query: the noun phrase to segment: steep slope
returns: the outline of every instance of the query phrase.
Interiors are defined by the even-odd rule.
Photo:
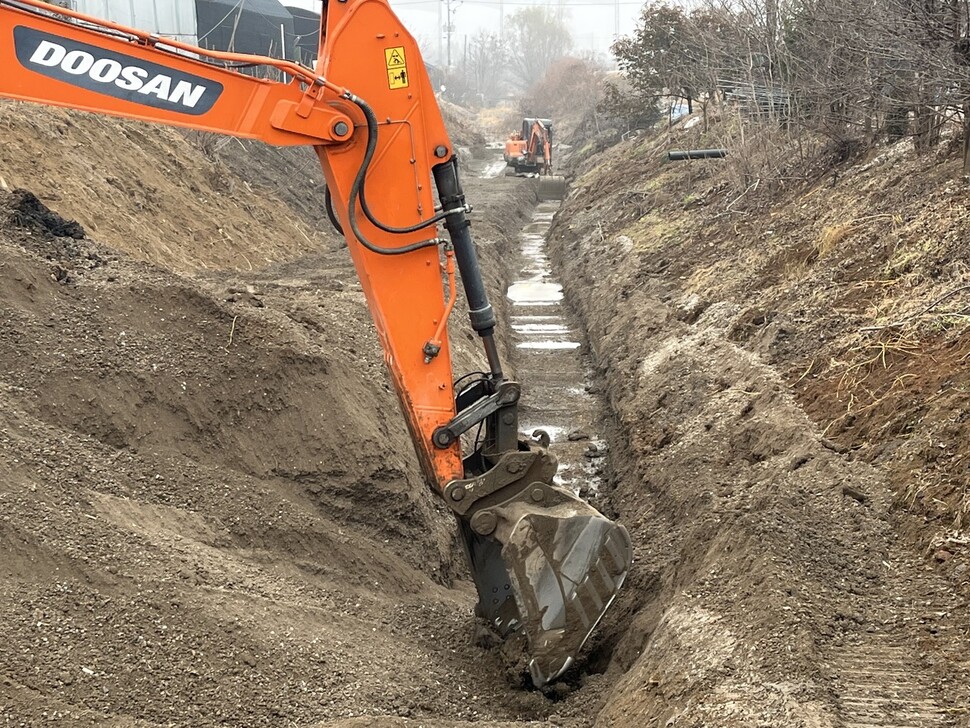
[[[739,200],[735,168],[709,162],[676,167],[663,161],[665,149],[713,146],[710,138],[673,131],[627,141],[584,163],[553,232],[553,248],[570,298],[581,313],[616,416],[616,440],[623,449],[609,504],[629,527],[638,551],[632,584],[608,624],[617,644],[607,674],[620,680],[596,725],[964,726],[968,680],[964,534],[943,529],[963,528],[959,483],[950,472],[934,493],[916,485],[934,474],[911,455],[932,442],[942,463],[961,463],[968,449],[955,428],[966,402],[963,369],[945,364],[966,349],[966,323],[905,328],[910,344],[901,345],[896,328],[860,331],[926,309],[925,304],[965,282],[959,232],[965,213],[951,161],[936,168],[898,147],[837,169],[839,175],[765,186],[770,192]],[[946,520],[928,527],[912,514],[945,514]],[[932,545],[949,536],[944,556]],[[929,503],[941,491],[957,497]],[[914,402],[916,392],[936,395]]]

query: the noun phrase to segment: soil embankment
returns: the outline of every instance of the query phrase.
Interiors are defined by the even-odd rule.
[[[6,184],[38,188],[53,208],[62,203],[105,233],[106,241],[52,212],[28,192],[0,192],[0,353],[2,380],[0,563],[0,717],[14,725],[295,725],[525,724],[548,721],[563,705],[510,683],[500,656],[474,645],[473,589],[464,578],[451,517],[422,482],[347,252],[326,232],[319,247],[306,243],[298,203],[271,189],[287,168],[266,175],[267,187],[246,192],[245,176],[181,139],[147,127],[32,107],[2,144]],[[477,207],[473,222],[499,309],[506,276],[500,262],[531,205],[514,180],[498,179],[470,192]],[[198,244],[211,225],[227,230],[248,199],[279,225],[238,226],[224,249]],[[155,177],[152,206],[139,218],[140,172],[176,158],[180,172]],[[187,199],[211,200],[223,170],[239,194],[196,210]],[[455,316],[459,360],[476,362],[479,348]],[[66,139],[80,134],[87,143],[52,144],[50,134],[61,126]],[[94,143],[103,128],[106,137],[133,139],[133,146]],[[34,176],[32,158],[61,177]],[[121,187],[117,195],[104,193],[108,175]],[[586,724],[578,709],[562,725]],[[123,179],[111,170],[132,167]],[[3,106],[17,117],[22,105]]]
[[[779,275],[776,263],[800,236],[813,235],[818,223],[802,231],[785,214],[800,207],[802,221],[812,216],[804,197],[789,195],[764,214],[751,213],[727,224],[717,171],[674,170],[658,161],[669,140],[656,137],[625,143],[587,164],[553,229],[553,260],[560,266],[566,292],[585,322],[596,362],[605,379],[619,439],[612,507],[631,531],[636,550],[635,570],[608,627],[619,630],[609,674],[619,678],[596,725],[771,726],[911,726],[966,725],[968,617],[960,572],[938,567],[908,539],[913,521],[899,510],[898,469],[830,438],[806,389],[839,398],[831,373],[813,357],[845,345],[834,335],[850,315],[825,305],[858,289],[834,272],[856,262],[854,246],[816,266],[817,257]],[[892,429],[880,438],[870,430],[869,446],[883,453],[896,445]],[[857,171],[862,199],[880,182]],[[965,443],[949,438],[941,448],[965,451]],[[846,186],[837,196],[848,204],[854,189]],[[809,282],[830,281],[808,297]],[[807,197],[825,198],[825,192],[813,188]],[[792,352],[811,352],[801,362]]]

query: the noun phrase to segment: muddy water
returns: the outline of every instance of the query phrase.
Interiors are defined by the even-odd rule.
[[[497,177],[504,172],[507,167],[507,165],[504,159],[499,159],[489,163],[485,168],[483,168],[479,175],[481,178],[488,179]]]
[[[577,319],[565,300],[562,287],[552,271],[546,248],[546,237],[559,202],[545,202],[538,205],[529,224],[525,226],[519,236],[518,279],[508,288],[507,296],[511,304],[510,317],[514,346],[512,356],[517,379],[522,383],[523,392],[520,407],[520,429],[527,434],[543,429],[550,436],[553,451],[560,463],[557,482],[582,495],[596,492],[600,482],[600,470],[606,447],[597,430],[601,417],[601,403],[589,391],[591,374],[584,352],[584,334],[576,323]]]

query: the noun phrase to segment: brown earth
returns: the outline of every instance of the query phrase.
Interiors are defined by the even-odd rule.
[[[965,477],[960,469],[968,450],[960,429],[964,417],[966,329],[959,313],[925,327],[919,311],[966,280],[962,236],[966,183],[953,181],[955,160],[933,166],[898,147],[842,167],[837,176],[781,186],[741,206],[730,169],[710,162],[679,166],[663,163],[665,149],[716,146],[711,137],[673,131],[634,139],[578,164],[573,190],[553,230],[553,249],[570,298],[584,319],[616,420],[618,454],[611,505],[630,529],[638,552],[632,580],[608,626],[619,638],[609,675],[623,673],[596,725],[762,726],[967,726],[970,621],[965,562]],[[868,333],[861,327],[894,322],[909,314],[906,325]]]
[[[473,590],[465,579],[450,516],[421,481],[346,252],[326,227],[314,168],[294,153],[205,138],[14,104],[4,106],[0,177],[33,192],[0,192],[0,363],[2,514],[0,518],[0,715],[8,725],[280,725],[450,728],[463,725],[658,726],[967,726],[970,663],[959,491],[949,464],[962,462],[960,379],[943,374],[963,357],[960,313],[937,332],[918,314],[899,327],[917,347],[858,327],[898,322],[962,284],[957,228],[963,206],[943,172],[893,150],[880,167],[865,159],[826,178],[742,202],[713,168],[661,166],[662,136],[629,141],[585,162],[553,230],[552,253],[569,298],[590,336],[583,346],[599,369],[588,389],[606,401],[609,462],[597,505],[631,529],[637,556],[628,583],[574,670],[545,693],[525,688],[499,651],[476,645]],[[490,289],[504,319],[510,314],[501,296],[533,198],[531,182],[501,177],[466,181]],[[938,490],[912,499],[903,463],[935,475]],[[478,346],[453,321],[461,369],[478,365]],[[938,437],[937,470],[905,457]],[[890,395],[846,424],[845,407]],[[905,286],[876,276],[891,262]],[[903,393],[928,395],[917,416]],[[939,243],[911,254],[932,229]],[[906,229],[890,246],[883,234]]]
[[[28,191],[0,192],[2,417],[0,440],[3,513],[0,522],[0,715],[9,725],[391,725],[526,722],[565,712],[562,725],[582,725],[584,710],[510,683],[502,656],[474,645],[473,590],[463,576],[452,519],[422,481],[346,251],[326,232],[309,256],[298,195],[273,189],[288,167],[266,173],[267,189],[250,188],[225,162],[210,157],[177,134],[75,114],[13,105],[17,128],[1,145],[6,184],[37,188],[55,208],[78,213],[80,225],[51,212]],[[495,262],[507,233],[527,212],[530,197],[517,194],[520,181],[501,179],[476,196],[475,227],[485,259]],[[146,169],[151,170],[157,205],[135,209]],[[213,226],[231,231],[232,242],[200,246],[203,233]],[[217,212],[209,204],[221,175],[236,175]],[[52,146],[50,130],[59,126],[84,142]],[[238,223],[247,204],[276,224]],[[477,345],[461,336],[459,359],[477,361]],[[109,176],[124,181],[116,196],[99,194]],[[106,140],[123,137],[137,141],[132,149]],[[94,223],[102,233],[85,238],[83,226]],[[286,157],[260,149],[266,163]],[[37,164],[57,177],[34,177]],[[493,264],[492,286],[505,274]]]

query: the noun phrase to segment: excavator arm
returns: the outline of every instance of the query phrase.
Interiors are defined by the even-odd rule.
[[[312,146],[320,160],[338,225],[345,235],[425,477],[455,513],[479,595],[478,611],[502,636],[525,635],[532,679],[539,687],[566,670],[616,595],[631,564],[631,547],[627,531],[554,482],[557,463],[543,444],[519,436],[517,422],[520,387],[504,374],[495,340],[496,319],[486,293],[470,231],[455,153],[446,131],[418,47],[385,0],[336,0],[324,4],[319,60],[314,70],[281,59],[206,50],[34,0],[0,0],[0,96],[259,140],[272,144]],[[456,298],[456,267],[467,299],[471,325],[482,341],[489,371],[455,391],[446,326]],[[482,426],[485,437],[463,453],[462,435]]]
[[[527,156],[535,165],[541,175],[552,175],[552,121],[548,119],[536,118],[525,118],[523,124],[523,138],[527,139]]]

